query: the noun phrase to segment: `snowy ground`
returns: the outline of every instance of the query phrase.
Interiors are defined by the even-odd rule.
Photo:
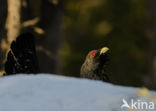
[[[41,74],[39,75],[20,75],[4,77],[0,78],[0,111],[128,111],[128,110],[127,106],[122,109],[121,110],[121,105],[123,105],[123,101],[127,101],[127,102],[131,108],[131,100],[139,102],[134,105],[138,108],[139,103],[141,104],[142,101],[147,102],[148,106],[151,105],[149,102],[154,102],[156,99],[155,92],[152,92],[145,89],[132,88],[128,87],[117,86],[110,84],[98,81],[89,80],[83,79],[70,78],[61,76],[57,76],[45,74]],[[156,109],[154,110],[151,111],[156,111]],[[144,110],[140,110],[138,111],[142,111]],[[155,102],[154,105],[156,105]],[[145,105],[144,108],[146,108]],[[138,97],[141,96],[143,97]]]

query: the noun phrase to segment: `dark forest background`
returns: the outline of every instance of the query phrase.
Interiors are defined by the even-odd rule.
[[[30,32],[35,35],[36,43],[36,47],[39,63],[40,68],[40,72],[59,74],[70,76],[79,77],[80,69],[81,66],[84,61],[85,57],[90,50],[97,49],[101,48],[105,46],[109,47],[111,52],[110,57],[111,60],[106,70],[111,79],[112,83],[123,85],[134,86],[145,86],[149,88],[156,89],[156,6],[155,8],[156,2],[155,0],[63,0],[1,0],[0,3],[0,71],[2,75],[4,71],[4,65],[6,58],[7,51],[9,50],[10,44],[20,33],[26,32]]]

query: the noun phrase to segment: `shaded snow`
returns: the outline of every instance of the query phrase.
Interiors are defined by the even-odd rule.
[[[121,111],[122,99],[130,100],[132,98],[138,98],[136,94],[136,93],[139,89],[138,88],[134,88],[117,86],[110,84],[98,81],[89,80],[83,79],[70,78],[66,77],[53,75],[44,74],[41,74],[37,75],[20,75],[4,77],[0,78],[0,111]]]

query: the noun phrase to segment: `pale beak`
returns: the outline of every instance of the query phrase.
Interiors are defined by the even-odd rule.
[[[105,47],[101,49],[100,53],[101,54],[99,55],[104,54],[108,51],[109,51],[109,48],[107,47]]]

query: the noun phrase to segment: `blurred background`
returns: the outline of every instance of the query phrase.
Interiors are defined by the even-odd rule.
[[[4,64],[6,59],[6,55],[9,49],[11,43],[20,33],[29,32],[35,34],[37,55],[39,60],[40,72],[59,74],[69,76],[79,77],[81,65],[83,64],[85,57],[90,50],[102,48],[102,47],[106,46],[110,48],[110,61],[107,67],[106,71],[110,78],[112,83],[121,85],[142,87],[145,86],[151,89],[156,89],[156,6],[156,0],[63,0],[13,0],[1,0],[0,7],[0,71],[2,75],[4,71]]]

